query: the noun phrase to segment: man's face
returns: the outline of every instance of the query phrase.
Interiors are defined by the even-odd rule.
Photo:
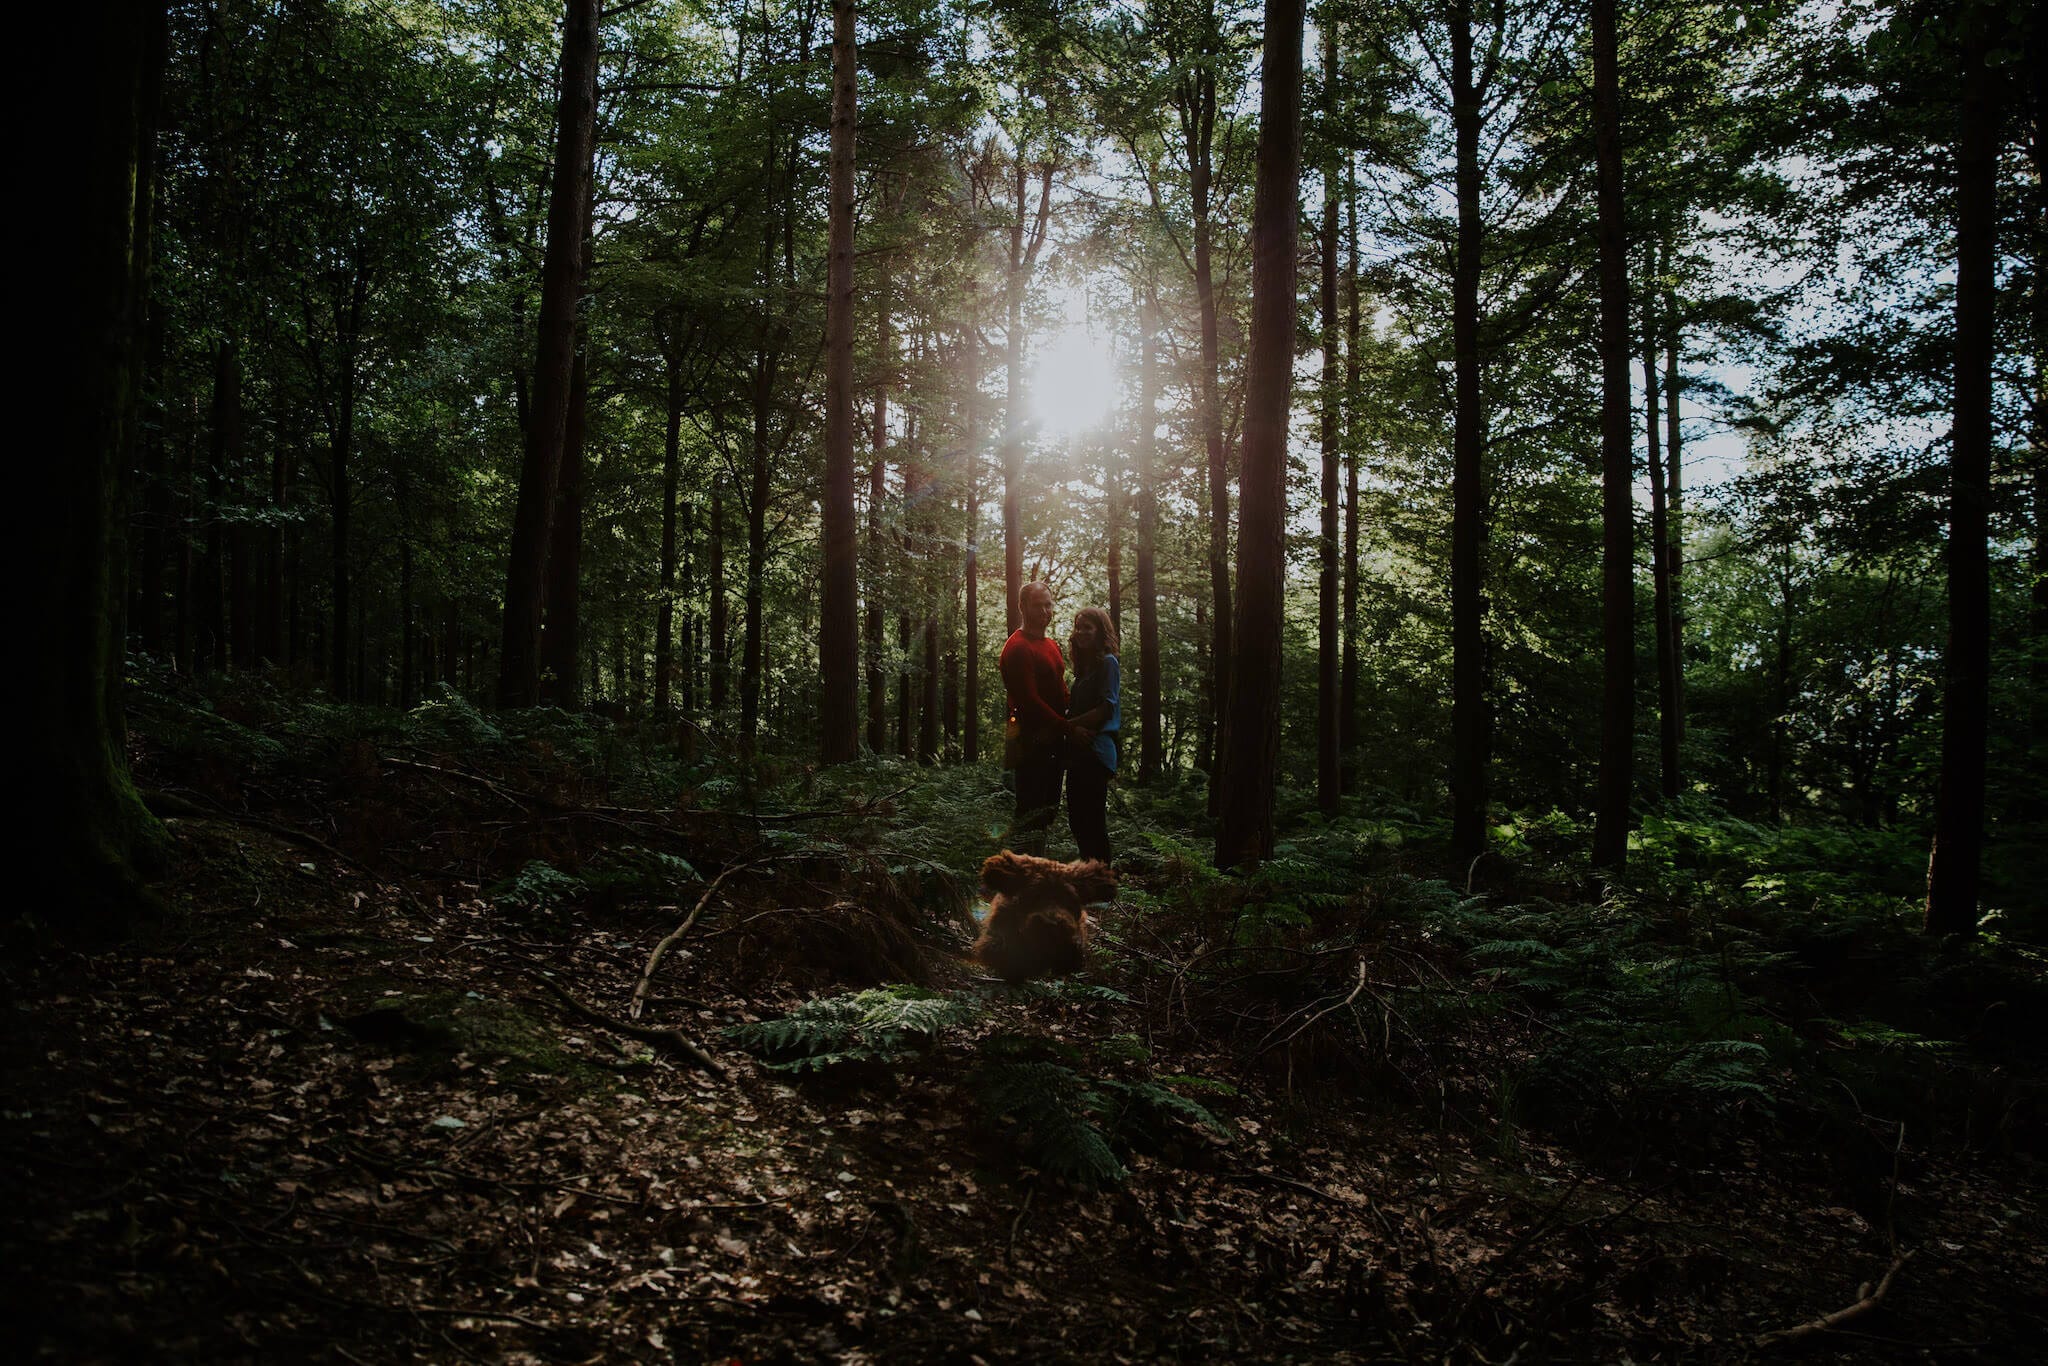
[[[1050,592],[1040,588],[1035,591],[1025,591],[1020,596],[1020,608],[1026,629],[1036,633],[1042,633],[1050,623],[1054,614],[1053,601]]]

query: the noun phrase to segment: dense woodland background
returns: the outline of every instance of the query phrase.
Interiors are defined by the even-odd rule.
[[[2026,5],[1447,0],[721,4],[711,0],[96,0],[43,15],[29,282],[54,286],[21,406],[58,416],[23,469],[23,885],[0,937],[0,1311],[47,1360],[1445,1360],[2025,1360],[2046,1332],[2048,582],[2041,21]],[[979,865],[1006,837],[998,650],[1026,578],[1120,622],[1126,728],[1110,818],[1121,881],[1073,978],[1011,987],[971,962]]]
[[[1991,642],[1987,905],[2037,905],[2042,642],[2039,117],[2013,28],[2001,33],[1982,82],[1957,82],[1952,12],[1897,6],[1642,5],[1618,15],[1634,504],[1635,805],[1702,798],[1741,818],[1928,829],[1940,763],[1955,319],[1957,97],[1988,82],[1997,120],[1997,293],[1989,526]],[[1204,774],[1217,763],[1248,354],[1260,16],[1246,7],[1179,3],[1126,8],[922,5],[860,9],[853,323],[864,747],[948,763],[988,756],[1001,715],[993,663],[1019,573],[1047,578],[1067,607],[1105,602],[1125,628],[1134,775]],[[130,513],[130,642],[185,672],[265,669],[338,698],[409,706],[445,687],[489,702],[499,682],[520,493],[546,379],[544,273],[564,109],[561,5],[222,3],[171,8],[154,179],[157,236]],[[1320,712],[1338,711],[1346,790],[1443,810],[1452,772],[1454,663],[1476,649],[1473,800],[1523,812],[1592,808],[1602,690],[1599,292],[1587,26],[1575,10],[1336,5],[1314,12],[1305,82],[1279,763],[1283,788],[1314,784]],[[712,744],[797,757],[818,750],[831,8],[643,3],[596,19],[594,134],[566,445],[544,585],[543,699],[687,721]],[[1095,429],[1046,436],[1031,379],[1075,297],[1115,359],[1123,398]],[[1453,525],[1476,536],[1475,637],[1453,643]],[[1337,616],[1318,622],[1322,503],[1336,504]],[[1318,702],[1318,654],[1341,657],[1341,696]],[[1462,284],[1477,290],[1465,357],[1452,304]]]

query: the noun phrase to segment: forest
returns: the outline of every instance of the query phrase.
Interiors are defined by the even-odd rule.
[[[2048,1332],[2048,379],[2042,17],[2011,0],[223,0],[80,0],[38,21],[33,368],[57,373],[48,436],[23,440],[25,883],[0,933],[4,1301],[32,1360],[651,1362],[2024,1360]],[[1011,653],[1047,639],[1061,739],[1042,740]],[[1012,970],[1025,907],[1057,951]],[[1046,770],[1067,817],[1033,826]]]

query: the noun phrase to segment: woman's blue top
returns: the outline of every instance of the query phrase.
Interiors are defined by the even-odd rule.
[[[1108,716],[1098,728],[1091,747],[1096,757],[1111,773],[1118,770],[1118,736],[1121,726],[1120,687],[1120,666],[1116,654],[1105,655],[1100,665],[1085,677],[1077,678],[1070,691],[1068,717],[1077,716],[1099,705],[1108,704]]]

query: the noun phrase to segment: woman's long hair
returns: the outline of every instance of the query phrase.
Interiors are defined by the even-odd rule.
[[[1120,655],[1120,645],[1118,633],[1110,616],[1104,609],[1097,607],[1087,607],[1079,610],[1075,616],[1075,625],[1085,620],[1091,622],[1095,627],[1103,656]]]

